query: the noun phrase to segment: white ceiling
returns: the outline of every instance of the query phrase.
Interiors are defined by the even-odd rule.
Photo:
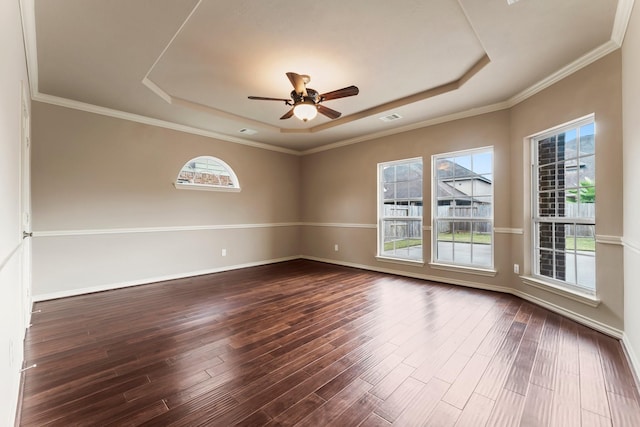
[[[464,115],[507,107],[620,46],[633,0],[522,0],[510,6],[506,0],[290,0],[22,0],[29,69],[34,99],[162,125],[255,145],[266,144],[282,151],[311,152],[327,147],[358,141]],[[358,96],[327,101],[324,105],[343,113],[339,119],[331,120],[321,115],[306,123],[295,118],[279,120],[290,107],[281,102],[248,100],[247,95],[288,98],[292,87],[285,74],[290,71],[312,76],[308,86],[322,93],[354,84],[361,90]],[[403,118],[387,123],[378,118],[395,112]],[[244,127],[258,131],[254,136],[238,132]]]

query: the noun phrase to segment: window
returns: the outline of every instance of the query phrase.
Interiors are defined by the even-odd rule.
[[[181,189],[195,189],[225,191],[240,191],[239,182],[234,172],[226,163],[219,159],[209,156],[201,156],[190,160],[184,165],[177,176],[175,186]]]
[[[378,164],[379,219],[378,226],[379,233],[378,256],[385,258],[422,262],[423,256],[422,226],[423,214],[422,184],[423,174],[422,158],[415,158],[393,162]]]
[[[480,268],[493,268],[493,148],[479,149],[433,156],[433,230],[432,234],[434,263]]]
[[[595,127],[593,115],[588,118],[578,121],[532,139],[532,149],[533,167],[532,175],[533,213],[533,275],[553,284],[591,294],[595,294]]]

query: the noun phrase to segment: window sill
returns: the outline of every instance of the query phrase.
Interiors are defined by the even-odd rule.
[[[429,266],[434,269],[443,270],[453,272],[472,274],[489,277],[495,277],[498,271],[491,269],[486,269],[474,267],[460,266],[447,264],[435,263],[429,263]]]
[[[172,183],[176,189],[189,190],[211,191],[230,192],[240,192],[241,189],[237,187],[227,187],[207,185],[198,184],[178,183]]]
[[[520,276],[523,283],[530,286],[550,292],[595,308],[600,304],[601,300],[595,295],[580,291],[562,287],[549,282],[547,282],[531,276]]]
[[[394,258],[380,256],[376,256],[376,259],[379,261],[399,264],[419,267],[423,267],[424,265],[424,261],[418,260],[413,260]]]

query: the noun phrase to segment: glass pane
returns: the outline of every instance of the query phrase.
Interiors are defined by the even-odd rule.
[[[552,163],[556,162],[556,155],[555,157],[556,147],[555,143],[556,137],[554,136],[538,141],[538,158],[537,165],[543,166]]]
[[[485,196],[492,195],[492,175],[488,174],[490,175],[485,175],[481,176],[474,180],[473,191],[473,196]]]
[[[492,152],[484,152],[484,153],[480,153],[472,155],[473,166],[472,171],[476,174],[481,174],[479,175],[488,174],[492,174]]]
[[[553,249],[553,223],[537,223],[537,247],[549,249]]]
[[[409,198],[422,198],[423,194],[422,193],[422,180],[413,180],[409,182]]]
[[[415,201],[411,201],[409,205],[409,216],[418,217],[422,217],[423,215],[423,209],[422,202]]]
[[[408,164],[398,164],[400,165],[396,165],[396,181],[407,181],[409,178],[410,165]]]
[[[179,183],[187,183],[205,185],[220,187],[236,187],[237,185],[232,176],[232,174],[226,166],[214,158],[205,156],[201,156],[191,160],[184,165],[179,173],[176,181]]]
[[[573,159],[577,157],[577,138],[576,140],[577,133],[575,129],[573,129],[568,131],[563,134],[558,135],[558,161]]]
[[[553,251],[542,249],[538,249],[538,273],[542,276],[553,278],[554,276],[554,262]]]
[[[491,245],[492,241],[492,229],[491,222],[485,221],[479,221],[473,223],[473,234],[472,238],[474,243],[480,244]]]
[[[394,182],[395,180],[395,166],[387,166],[383,167],[383,174],[382,172],[383,178],[383,182],[386,183]]]
[[[471,243],[466,243],[458,242],[457,239],[454,243],[454,259],[456,263],[471,264]]]
[[[471,156],[459,156],[454,158],[455,164],[454,175],[457,179],[460,178],[467,178],[474,174],[471,171]]]
[[[571,284],[577,284],[576,279],[576,258],[575,253],[567,252],[565,255],[565,259],[566,261],[564,267],[562,267],[561,271],[564,275],[564,279],[560,278],[559,279]]]
[[[573,249],[579,252],[594,253],[596,241],[595,240],[595,225],[575,225],[575,245]],[[568,240],[567,243],[568,246]]]
[[[567,236],[572,234],[572,225],[557,223],[553,224],[554,232],[554,239],[553,237],[554,245],[554,249],[557,250],[564,251],[566,248],[566,240]]]
[[[410,179],[413,180],[422,180],[423,176],[423,167],[422,162],[414,162],[410,164]]]
[[[436,260],[444,262],[453,262],[453,243],[449,241],[438,241],[437,246]]]
[[[403,182],[399,182],[395,184],[396,194],[394,195],[396,199],[405,199],[409,197],[409,184],[408,180]]]
[[[548,217],[556,215],[556,196],[555,192],[540,192],[538,196],[538,215],[542,217]]]
[[[564,281],[566,280],[567,263],[566,258],[567,258],[565,253],[561,251],[555,251],[555,277],[557,280]]]
[[[585,180],[589,182],[593,185],[595,184],[595,157],[593,156],[580,157],[579,178],[581,183]]]
[[[472,213],[472,207],[471,198],[458,198],[455,202],[454,217],[471,217]]]
[[[453,222],[445,221],[437,221],[437,230],[438,232],[437,237],[438,241],[453,241],[453,236],[452,232],[453,230]]]
[[[474,265],[485,266],[491,266],[491,245],[482,243],[472,243],[472,262]]]
[[[436,166],[437,176],[438,180],[444,180],[449,179],[453,177],[453,159],[449,158],[445,159],[438,159],[436,162]]]
[[[578,174],[578,170],[576,166],[572,166],[567,162],[563,171],[564,175],[564,185],[562,186],[559,185],[560,188],[574,189],[578,188],[579,183],[578,180],[579,175]]]
[[[588,255],[580,253],[576,254],[577,276],[577,285],[585,287],[591,290],[595,290],[595,257],[592,255]]]
[[[473,217],[478,218],[490,218],[492,215],[492,197],[478,197],[473,199],[473,209],[472,213]]]
[[[453,240],[457,242],[471,242],[471,222],[467,221],[454,222],[454,231]]]
[[[551,190],[556,188],[556,183],[557,177],[555,164],[543,166],[538,169],[538,187],[539,191],[546,191]]]
[[[391,200],[395,199],[396,189],[396,184],[392,183],[385,183],[383,187],[383,197],[385,201],[387,200]]]
[[[582,156],[586,154],[595,154],[595,123],[590,123],[585,125],[580,128],[580,155]]]

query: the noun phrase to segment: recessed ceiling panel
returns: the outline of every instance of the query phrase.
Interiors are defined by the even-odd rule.
[[[360,87],[360,93],[357,97],[328,101],[324,104],[347,115],[456,80],[484,55],[484,51],[457,1],[451,0],[411,1],[331,0],[325,1],[267,2],[235,1],[203,1],[149,74],[149,78],[170,95],[281,127],[301,127],[301,122],[293,120],[285,122],[278,120],[289,108],[282,102],[247,100],[248,95],[282,98],[289,98],[292,87],[284,73],[291,71],[312,76],[308,86],[322,93],[352,85]],[[330,119],[319,117],[314,123]]]

